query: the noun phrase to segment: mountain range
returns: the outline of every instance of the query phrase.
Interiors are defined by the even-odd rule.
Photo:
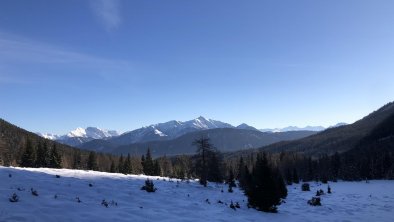
[[[73,146],[77,146],[86,142],[88,142],[95,139],[107,139],[115,136],[119,136],[118,132],[114,130],[106,130],[95,127],[88,127],[84,129],[84,128],[79,127],[74,130],[70,132],[65,135],[59,135],[48,133],[36,133],[39,135],[47,139],[53,140],[67,145]]]
[[[267,132],[262,132],[255,130],[231,128],[217,128],[215,129],[211,129],[192,132],[170,140],[159,140],[140,143],[135,143],[117,146],[107,141],[95,140],[82,144],[80,147],[84,149],[108,152],[115,154],[122,154],[126,155],[129,153],[135,155],[140,155],[145,154],[148,148],[150,148],[152,155],[156,157],[167,155],[194,154],[197,148],[191,144],[196,139],[203,137],[209,138],[212,144],[221,152],[228,152],[240,150],[245,150],[270,144],[283,141],[293,140],[306,137],[314,134],[317,132],[309,131],[298,131],[273,133]]]
[[[294,127],[282,132],[262,132],[254,127],[248,125],[244,123],[236,126],[220,121],[205,118],[201,116],[190,121],[178,121],[174,120],[163,123],[154,124],[120,134],[113,130],[103,130],[96,127],[79,128],[61,136],[50,134],[37,134],[43,137],[49,139],[72,146],[84,149],[110,153],[128,153],[139,154],[144,153],[149,146],[155,155],[173,155],[181,153],[190,153],[194,148],[190,146],[192,141],[203,134],[209,137],[215,138],[213,142],[219,147],[221,151],[233,151],[239,149],[244,149],[262,146],[281,141],[296,139],[315,134],[318,129],[312,130],[304,130]]]
[[[343,153],[361,146],[373,149],[392,140],[394,134],[391,124],[394,118],[394,103],[391,102],[367,116],[352,124],[329,128],[321,132],[307,131],[294,131],[273,133],[249,129],[245,124],[237,127],[225,128],[216,128],[230,125],[225,123],[199,118],[187,122],[172,121],[172,127],[163,127],[168,124],[158,124],[138,129],[140,133],[144,129],[148,132],[153,132],[163,140],[151,140],[147,137],[143,136],[134,141],[145,141],[120,145],[116,143],[118,139],[136,132],[132,131],[116,136],[98,133],[92,134],[90,130],[78,130],[71,134],[66,134],[75,138],[88,138],[88,135],[98,138],[104,137],[104,139],[93,139],[80,145],[84,149],[121,154],[129,153],[138,155],[145,152],[149,146],[152,150],[155,156],[192,153],[194,148],[191,146],[191,142],[202,135],[211,138],[213,144],[223,151],[231,151],[238,150],[243,155],[256,151],[279,152],[285,151],[298,152],[311,156],[331,155],[336,152]],[[23,149],[27,137],[35,141],[50,141],[19,128],[5,121],[0,119],[0,162],[4,163],[10,160],[15,160]],[[62,145],[51,141],[52,144],[56,144],[65,155],[72,155],[73,151],[72,147]],[[175,128],[187,129],[195,132],[189,132],[177,137]],[[248,149],[254,147],[262,147],[257,149]],[[214,129],[206,129],[212,127]]]
[[[259,130],[244,123],[238,126],[234,126],[230,124],[215,120],[205,118],[201,116],[195,119],[183,122],[174,120],[163,123],[154,124],[134,130],[126,132],[120,135],[116,130],[103,130],[96,127],[78,128],[64,135],[58,135],[47,133],[46,134],[38,133],[37,134],[45,138],[57,141],[72,146],[82,146],[82,144],[95,140],[105,140],[112,144],[117,146],[154,141],[172,140],[186,134],[203,130],[226,128],[249,130],[268,132],[278,132],[301,131],[312,131],[316,132],[324,130],[325,128],[321,126],[308,126],[303,128],[292,126],[284,128],[267,129]],[[96,145],[99,142],[95,141]],[[107,143],[103,141],[100,143]]]

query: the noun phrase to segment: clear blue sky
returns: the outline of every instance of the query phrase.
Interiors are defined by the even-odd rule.
[[[340,122],[353,122],[394,99],[394,1],[337,0],[333,1],[300,0],[240,1],[225,0],[165,1],[142,0],[118,1],[89,1],[71,0],[57,1],[1,0],[0,8],[0,117],[31,131],[64,133],[77,127],[95,126],[124,131],[150,124],[174,119],[187,120],[201,116],[224,121],[236,125],[244,122],[259,128],[314,125],[328,126]]]

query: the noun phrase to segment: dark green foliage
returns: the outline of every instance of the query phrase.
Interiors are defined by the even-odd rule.
[[[242,155],[239,160],[237,174],[237,179],[240,180],[242,180],[240,179],[245,176],[243,174],[244,172],[244,168],[245,166],[244,161]]]
[[[301,189],[302,187],[302,191],[310,191],[310,187],[309,183],[303,183]]]
[[[18,202],[19,200],[19,198],[17,194],[15,193],[13,193],[13,194],[9,199],[10,202]]]
[[[321,198],[319,197],[312,197],[312,199],[307,201],[308,204],[312,206],[321,206]]]
[[[231,188],[236,187],[236,185],[233,171],[231,170],[230,169],[229,175],[227,181],[227,183],[230,189],[231,186]]]
[[[161,176],[161,168],[158,160],[154,161],[154,171],[153,175],[156,176]],[[181,172],[178,174],[183,175],[184,175],[184,172]],[[179,178],[182,178],[180,175]],[[182,170],[184,169],[179,169]]]
[[[31,139],[27,139],[26,143],[25,150],[22,156],[20,165],[23,167],[35,167],[36,157],[36,152],[30,140]]]
[[[143,171],[145,175],[154,175],[154,165],[151,154],[149,147],[146,154],[146,157],[142,156],[141,160],[142,160]]]
[[[118,165],[118,169],[117,167],[119,173],[124,173],[124,159],[122,154],[119,159]]]
[[[147,179],[145,182],[145,185],[140,189],[143,190],[144,190],[148,192],[154,192],[158,189],[154,187],[154,184],[152,180]]]
[[[276,185],[279,195],[280,198],[284,199],[286,198],[288,193],[285,181],[282,176],[280,172],[278,170],[274,171],[274,172],[276,176]]]
[[[222,158],[221,154],[210,142],[210,138],[201,137],[200,139],[196,139],[193,143],[193,145],[197,146],[197,151],[195,163],[194,169],[195,168],[196,175],[199,179],[201,185],[207,186],[207,181],[218,182],[222,182],[223,180]]]
[[[337,179],[339,176],[340,169],[341,167],[341,163],[340,156],[338,152],[334,152],[336,153],[331,157],[331,169],[330,169],[331,171],[333,180],[337,180]]]
[[[293,181],[293,177],[291,172],[289,168],[288,170],[287,168],[285,176],[287,185],[292,185]]]
[[[88,170],[96,170],[98,169],[97,160],[96,153],[92,151],[89,154],[88,158],[87,165]]]
[[[60,155],[57,150],[56,143],[50,151],[49,158],[49,167],[52,168],[61,168],[61,166],[62,160]]]
[[[293,171],[293,176],[292,174],[293,178],[293,182],[296,184],[299,184],[300,181],[298,175],[296,168],[294,168]]]
[[[258,155],[252,173],[250,181],[243,182],[248,185],[244,188],[245,193],[247,196],[249,205],[259,210],[267,212],[277,212],[277,207],[280,203],[281,198],[285,198],[287,194],[287,190],[284,182],[282,177],[279,176],[279,172],[273,170],[269,165],[267,158],[265,154],[261,155]]]
[[[39,142],[37,148],[36,166],[37,167],[48,167],[49,163],[49,152],[47,143],[41,144],[41,142]]]
[[[73,169],[81,169],[83,167],[82,164],[81,152],[82,151],[75,149],[73,153],[73,163],[72,165]]]
[[[131,157],[129,153],[125,161],[124,162],[123,168],[121,173],[128,174],[132,173],[132,170]]]
[[[116,168],[114,160],[111,160],[110,173],[115,173],[116,172]]]

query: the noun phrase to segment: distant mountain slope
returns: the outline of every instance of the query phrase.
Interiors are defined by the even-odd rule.
[[[276,143],[260,148],[263,150],[272,152],[291,151],[302,152],[309,155],[317,156],[321,154],[332,154],[337,151],[342,152],[352,149],[359,143],[361,139],[368,135],[372,130],[394,113],[394,103],[391,102],[374,112],[360,120],[352,124],[328,129],[319,133],[299,140]]]
[[[259,131],[259,130],[255,128],[244,123],[239,125],[235,128],[239,129],[254,130]]]
[[[265,132],[280,132],[297,131],[316,131],[316,132],[325,130],[326,128],[322,126],[309,126],[303,127],[291,126],[287,126],[289,127],[279,128],[272,128],[260,129],[260,131]]]
[[[186,134],[192,132],[210,129],[223,128],[235,128],[232,125],[215,120],[205,118],[201,116],[198,118],[184,122],[175,120],[163,123],[155,124],[137,129],[123,134],[118,137],[116,137],[109,139],[110,142],[117,145],[125,145],[133,143],[141,143],[150,141],[163,140],[170,140]]]
[[[39,142],[43,143],[46,142],[49,146],[53,146],[53,144],[56,144],[57,148],[62,154],[64,158],[71,157],[75,148],[41,137],[35,134],[18,127],[0,118],[0,164],[7,165],[12,164],[17,165],[15,161],[19,160],[24,150],[27,138],[32,141],[33,145]],[[69,165],[68,159],[63,159],[63,166],[67,168]],[[82,153],[87,153],[86,151]]]
[[[254,130],[247,130],[228,128],[220,128],[218,129],[211,129],[189,133],[172,140],[160,141],[154,141],[143,143],[138,143],[116,147],[109,151],[112,153],[119,154],[123,153],[124,154],[130,153],[131,154],[140,155],[145,154],[148,147],[150,148],[154,156],[168,155],[189,154],[194,154],[196,149],[191,143],[202,136],[210,137],[211,141],[219,150],[225,152],[253,148],[285,140],[292,140],[312,135],[316,132],[306,131],[289,132],[279,133],[265,133]],[[89,148],[95,146],[82,147],[86,145],[85,143],[81,148]],[[91,141],[93,144],[95,141]]]
[[[118,132],[114,130],[108,130],[100,129],[96,127],[91,127],[83,128],[79,127],[74,130],[70,132],[65,135],[59,135],[48,133],[37,133],[38,135],[47,139],[54,140],[61,143],[72,146],[77,146],[83,143],[88,142],[95,139],[107,139],[112,137],[119,136]]]

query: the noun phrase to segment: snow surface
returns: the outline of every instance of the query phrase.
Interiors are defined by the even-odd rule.
[[[326,191],[327,185],[311,183],[311,192],[302,192],[299,185],[288,186],[289,194],[286,202],[281,205],[277,214],[260,212],[246,207],[246,199],[240,190],[234,188],[234,193],[228,193],[226,184],[211,184],[206,188],[199,185],[197,181],[186,182],[173,179],[158,177],[150,177],[158,190],[154,193],[150,193],[140,190],[147,176],[141,175],[133,175],[113,174],[101,172],[63,169],[0,167],[0,221],[304,221],[393,221],[394,215],[394,181],[346,182],[330,183],[333,193],[322,196],[322,207],[313,207],[306,204],[307,200],[311,198],[318,188]],[[231,201],[240,203],[241,208],[234,211],[224,204],[219,204],[218,199],[228,205]],[[15,192],[20,198],[20,202],[12,203],[7,200]],[[103,199],[116,202],[117,206],[110,204],[108,208],[101,205]],[[30,188],[37,190],[39,196],[31,195]],[[81,203],[76,202],[76,197],[80,197]],[[60,174],[60,179],[54,176]],[[89,182],[94,186],[89,188]],[[206,202],[208,198],[210,203]]]

